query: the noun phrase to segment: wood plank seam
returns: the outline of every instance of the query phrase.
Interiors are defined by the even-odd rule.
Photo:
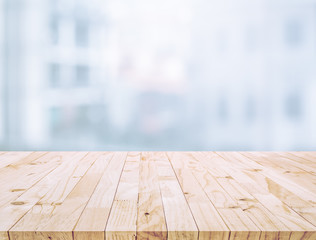
[[[248,157],[247,156],[248,162],[252,166],[259,166],[260,171],[264,171],[268,176],[275,176],[283,180],[292,186],[295,186],[301,190],[307,193],[315,198],[316,197],[316,193],[315,193],[309,189],[304,187],[305,186],[300,185],[291,179],[287,178],[283,176],[279,176],[277,175],[281,175],[276,171],[275,170],[265,166],[261,165],[254,160]],[[284,187],[288,188],[290,186],[288,185]],[[239,164],[245,165],[245,163],[241,163]],[[294,193],[293,191],[289,189],[289,191],[293,192]]]
[[[227,180],[229,182],[233,181],[238,184],[233,186],[238,186],[239,188],[239,190],[244,188],[243,186],[238,183],[234,179],[230,174],[225,171],[222,173],[224,174],[223,176],[215,180],[218,181],[219,181],[219,179]],[[260,212],[263,207],[263,206],[260,202],[256,203],[255,202],[251,204],[249,208],[247,205],[245,209],[243,207],[243,210],[250,210],[253,209],[252,206],[254,203],[254,206],[259,207],[260,210]],[[269,232],[263,232],[261,228],[260,230],[260,237],[264,238],[265,239],[267,237],[271,238],[272,236],[268,236],[272,234],[267,233]],[[276,237],[279,238],[280,233],[289,229],[283,227],[284,225],[282,224],[282,231],[278,230],[277,231],[277,236],[273,236],[273,239]],[[218,182],[223,188],[225,192],[226,192],[230,195],[232,194],[228,192],[224,185],[223,186],[221,182]],[[270,218],[271,217],[275,218],[275,216],[272,216],[271,213],[265,211],[264,214],[269,213],[269,215],[265,215],[265,216]],[[207,166],[203,163],[206,163],[206,161],[202,161],[203,164],[206,168],[207,167],[208,171],[211,171],[211,167]],[[269,226],[272,226],[274,229],[278,224],[278,222],[272,221],[275,222],[271,225]],[[229,168],[230,167],[226,165],[225,164],[226,163],[221,161],[220,165],[224,164],[225,165],[225,169],[224,167],[225,170]],[[240,199],[240,196],[235,199],[237,200],[247,200],[248,197]],[[249,195],[249,192],[245,189],[246,190],[242,190]],[[249,214],[249,211],[246,211],[247,214]],[[287,239],[289,238],[289,234],[286,238]],[[255,225],[257,223],[253,221]],[[284,237],[286,236],[282,236],[282,240]],[[214,167],[219,167],[215,165]],[[253,196],[251,197],[254,199],[255,199]],[[222,158],[218,158],[223,160]],[[214,164],[214,160],[212,163]],[[254,218],[257,220],[259,220],[255,218],[257,217]],[[249,219],[253,220],[252,218]],[[252,215],[251,213],[250,217]],[[271,218],[270,222],[272,220]],[[266,236],[267,234],[269,235],[267,236]]]
[[[285,205],[291,209],[296,213],[303,218],[308,222],[314,226],[316,227],[316,224],[312,222],[299,212],[294,208],[287,203],[281,200]],[[253,160],[248,157],[248,156],[244,156],[247,158],[251,161]],[[257,173],[260,175],[261,175],[261,173]],[[293,194],[295,194],[294,192]]]
[[[168,240],[244,239],[261,240],[267,239],[316,240],[316,152],[8,152],[0,152],[0,240],[40,240],[44,239],[61,240]]]
[[[198,239],[198,228],[194,219],[191,211],[181,189],[181,188],[170,163],[165,153],[163,152],[156,153],[157,157],[155,159],[158,174],[159,178],[159,183],[162,200],[164,209],[166,222],[168,233],[168,239]],[[181,214],[186,213],[183,215]]]
[[[128,153],[127,155],[124,162],[122,170],[120,174],[119,180],[116,188],[113,200],[111,205],[110,212],[112,211],[113,206],[115,197],[117,193],[119,183],[121,179],[123,172],[126,162],[126,160],[128,156]],[[109,219],[109,215],[106,221],[106,226],[107,226]],[[106,228],[103,230],[106,231]],[[105,238],[106,240],[106,237]]]
[[[165,208],[162,197],[161,188],[158,180],[158,186],[159,190],[160,200],[162,203],[164,218],[164,222],[166,227],[166,231],[167,239],[169,239],[168,232],[168,226],[166,220]],[[154,162],[156,169],[157,167],[157,165],[154,159],[153,163]]]
[[[33,184],[28,188],[30,189],[36,185],[43,179],[47,176],[57,168],[60,166],[58,165],[57,165],[48,172],[47,173],[46,175],[42,176],[42,178],[38,179],[39,180],[33,183],[35,184]],[[18,199],[23,193],[20,195],[15,199]]]
[[[171,165],[173,172],[176,178],[181,189],[184,195],[184,192],[181,185],[178,177],[170,160],[168,154],[165,153],[166,156],[168,160],[170,165]],[[198,229],[198,240],[200,236],[199,237],[200,231],[195,218],[193,214],[192,210],[189,204],[187,199],[185,198],[187,204],[190,210],[192,216],[195,222],[196,226]]]
[[[30,189],[37,184],[46,177],[50,175],[50,173],[51,173],[59,167],[61,165],[57,165],[59,166],[55,166],[57,167],[51,170],[53,171],[51,171],[37,182],[30,187]],[[17,222],[16,220],[16,223],[9,229],[11,229],[18,223],[20,219],[24,217],[24,215],[26,215],[31,209],[31,208],[21,216]],[[36,201],[36,204],[40,202],[41,200],[41,199],[45,198],[45,197],[47,193],[43,195],[38,201],[37,203]],[[83,158],[86,157],[86,156],[88,153],[87,154],[83,156]],[[9,231],[8,232],[9,234]]]
[[[235,234],[236,230],[232,229],[230,229],[230,225],[228,225],[227,219],[225,220],[224,216],[225,212],[221,212],[215,205],[209,195],[205,190],[201,183],[197,178],[196,173],[195,175],[193,171],[193,176],[199,184],[201,188],[204,192],[209,200],[213,205],[224,222],[229,230],[229,234],[228,239],[243,238],[248,238],[253,239],[258,238],[259,240],[261,236],[261,232],[260,229],[252,219],[245,215],[240,221],[241,223],[247,219],[249,219],[247,221],[253,225],[256,229],[248,229],[246,232],[247,235],[236,236]],[[226,210],[230,210],[228,215],[226,214],[228,218],[234,216],[233,211],[238,209],[234,206],[230,207]],[[192,155],[190,156],[197,161],[202,167],[202,163]],[[221,186],[220,182],[219,184],[216,178],[212,179],[220,186]],[[252,230],[254,230],[258,233],[254,234],[252,233]],[[240,208],[240,213],[244,213],[241,210]],[[205,169],[205,167],[203,164],[203,169]],[[188,159],[187,161],[186,160],[188,166]],[[222,185],[223,189],[225,188]],[[228,194],[228,196],[232,197]]]
[[[91,169],[96,167],[94,165],[101,155],[99,153],[99,157],[92,159],[92,162],[84,172],[82,176],[64,197],[65,200],[67,200],[69,196],[71,196],[76,188],[80,187],[79,184],[81,184],[82,180],[86,178],[86,176],[90,170]],[[58,205],[57,205],[48,206],[51,208],[52,213],[54,213],[56,208],[60,206]],[[78,161],[82,159],[85,159],[89,154],[91,155],[96,154],[94,153],[90,154],[91,153],[87,154],[86,154],[78,159],[76,160]],[[40,201],[37,202],[39,202],[44,198],[45,198],[49,191],[42,196]],[[46,220],[48,221],[50,220],[50,216],[47,216]],[[34,235],[31,237],[37,237],[38,239],[38,236]],[[43,205],[39,205],[42,209],[43,207]],[[9,232],[9,236],[11,232],[11,231],[12,227]],[[34,208],[32,208],[27,212],[29,212]],[[65,165],[68,162],[64,162]],[[44,233],[46,231],[40,231]],[[37,231],[37,226],[35,230]],[[77,166],[79,167],[78,164]],[[70,233],[71,235],[71,230]],[[89,158],[91,158],[90,156]],[[61,168],[60,170],[62,170]],[[35,204],[34,206],[36,206]],[[17,223],[19,223],[18,221]]]
[[[255,160],[251,158],[250,157],[250,156],[240,153],[241,154],[246,158],[250,161],[248,162],[253,162],[253,164],[256,164],[261,165],[264,170],[265,171],[274,172],[273,169],[269,168],[266,167],[266,166],[259,163]],[[308,189],[303,188],[302,186],[297,184],[296,182],[291,179],[286,179],[286,181],[292,183],[292,184],[297,186],[299,188],[305,189],[303,190],[309,193],[314,197],[316,197],[316,192],[314,193],[312,192]],[[301,170],[303,171],[309,174],[306,170]],[[293,192],[294,195],[295,193],[293,191],[289,189],[290,192]],[[278,174],[276,171],[275,174]],[[288,172],[287,170],[286,172]]]
[[[198,239],[203,238],[204,240],[205,236],[199,236],[204,232],[199,229],[199,226],[193,212],[193,209],[191,208],[189,203],[186,197],[185,198],[190,209],[194,220],[196,225],[198,229]],[[169,155],[170,154],[166,154],[171,165],[178,182],[181,188],[184,195],[185,197],[185,192],[183,188],[180,180],[177,174],[176,173],[174,165],[173,165]],[[228,226],[225,222],[221,215],[215,207],[211,200],[209,201],[212,206],[213,206],[215,210],[226,226],[229,230],[228,235],[228,240],[230,237],[231,232]],[[210,200],[207,195],[203,189],[204,188],[201,188],[203,191],[208,200]],[[195,179],[198,185],[199,184],[201,186],[200,184],[195,177],[193,173],[192,175]],[[206,234],[208,235],[207,238],[211,238],[211,233]],[[184,165],[186,165],[185,163]]]
[[[44,179],[54,171],[61,165],[58,164],[54,167],[45,175],[36,182],[24,192],[19,196],[18,197],[15,201],[18,199],[20,199],[20,197],[28,193],[28,191],[31,191],[31,189]],[[9,233],[10,229],[14,227],[19,221],[21,219],[32,209],[32,207],[31,205],[27,211],[26,211],[18,218],[19,220],[15,222],[13,226],[9,228],[8,229],[7,234],[8,232],[8,236],[9,238]],[[40,159],[43,158],[45,154],[43,155],[36,159]],[[33,162],[36,160],[31,161]]]
[[[312,164],[316,164],[316,158],[312,158],[315,160],[312,160],[312,159],[305,156],[304,157],[299,155],[298,152],[287,152],[291,155],[294,156],[299,157],[311,163]],[[316,155],[316,151],[314,154]]]
[[[32,188],[34,185],[35,185],[45,177],[56,168],[59,166],[57,164],[56,167],[51,170],[48,172],[47,173],[47,174],[42,176],[42,178],[39,178],[37,182],[36,180],[28,189]],[[9,201],[13,201],[17,199],[25,192],[21,191],[21,192],[19,191],[16,191],[21,193],[19,194],[17,194],[15,199],[13,200],[13,199]],[[33,161],[30,162],[33,162],[43,157],[45,154],[37,158],[31,160]],[[1,208],[1,204],[0,206]]]
[[[12,163],[12,161],[9,163],[0,167],[0,172],[3,169],[10,167],[11,167],[15,168],[18,162],[22,161],[31,157],[31,160],[29,161],[27,160],[26,162],[31,162],[35,161],[40,158],[47,154],[47,152],[29,152],[31,153],[26,156],[21,158],[16,159],[18,160],[17,161],[13,161]],[[1,157],[1,158],[5,157],[4,153]],[[34,158],[30,156],[35,155],[35,158]]]
[[[230,196],[230,193],[226,191],[224,186],[222,186],[223,185],[219,182],[218,181],[215,177],[214,180],[218,185],[219,185],[222,187],[223,191],[225,191],[225,193],[232,198],[232,196]],[[198,181],[200,185],[203,190],[205,191],[203,187],[200,183],[196,177],[196,176],[197,175],[193,174],[197,181],[197,183]],[[257,226],[257,225],[251,218],[248,220],[253,221],[251,222],[259,228],[259,226]],[[215,207],[214,203],[212,201],[209,197],[207,193],[206,194],[207,196],[214,206]],[[231,235],[231,230],[229,234]],[[226,221],[223,218],[224,222]],[[261,235],[262,234],[260,234],[259,239]],[[205,166],[202,167],[205,168]],[[228,226],[227,226],[228,228],[230,227]],[[220,212],[219,213],[221,216]]]
[[[223,191],[225,191],[230,197],[234,198],[231,194],[219,180],[220,179],[215,178],[215,182],[216,180],[221,187],[222,187]],[[249,219],[260,229],[260,234],[259,238],[263,237],[264,238],[266,237],[264,236],[263,236],[263,232],[262,230],[252,218]],[[254,206],[259,207],[261,206],[263,209],[264,207],[259,201],[258,203],[254,203],[253,202]],[[249,210],[248,209],[252,208],[252,205],[249,205],[251,206],[244,208],[246,209],[242,208],[243,211]],[[235,182],[240,188],[244,188],[236,181]],[[231,177],[231,175],[227,173],[225,173],[226,175]],[[278,237],[279,239],[280,230],[278,233]],[[234,180],[233,177],[231,181]],[[246,193],[249,194],[249,192]],[[248,213],[247,211],[246,213]],[[245,190],[246,192],[246,189]]]
[[[313,179],[314,179],[315,174],[312,173],[306,170],[306,169],[299,166],[296,166],[295,161],[294,161],[286,156],[279,156],[279,159],[285,159],[287,160],[289,165],[293,168],[299,172],[304,172],[309,175],[312,175]],[[242,152],[238,153],[244,156],[250,160],[262,166],[262,167],[266,167],[263,163],[257,160],[256,161],[257,156],[252,159],[250,159],[250,156]],[[270,161],[272,160],[269,157],[265,156],[260,156],[260,158],[270,162],[271,163],[273,162],[273,164],[278,165],[278,161]],[[286,171],[286,173],[291,173],[291,171]],[[276,160],[278,160],[275,157],[273,158]],[[248,154],[250,154],[249,152]]]
[[[305,220],[306,222],[307,223],[312,224],[308,221],[295,211],[289,206],[279,199],[277,200],[280,201],[290,209],[298,216]],[[302,238],[300,237],[304,238],[303,237],[306,233],[306,231],[305,231],[301,233],[297,233],[293,231],[291,231],[291,235],[295,234],[294,233],[298,234],[302,234],[304,235],[299,237]],[[267,210],[271,211],[271,209],[267,208],[267,206],[259,199],[258,199]],[[226,159],[218,153],[216,152],[215,152],[217,155],[225,161],[226,161]],[[259,173],[256,174],[261,174],[260,172],[261,172],[260,170],[259,172]],[[251,159],[247,158],[248,159],[251,161],[252,161]],[[253,194],[249,192],[252,196]],[[309,232],[312,234],[314,233]],[[255,195],[254,197],[256,198]]]
[[[74,235],[74,239],[79,240],[84,240],[91,235],[93,235],[93,239],[98,240],[104,240],[105,236],[105,231],[108,219],[109,218],[113,203],[124,166],[127,155],[126,151],[114,154],[95,189],[77,222],[73,230]]]
[[[297,190],[299,190],[303,197],[304,195],[304,198],[307,193],[308,197],[312,198],[313,200],[316,199],[316,194],[304,188],[300,185],[294,182],[293,181],[283,177],[271,170],[266,168],[266,167],[260,165],[253,161],[249,161],[252,159],[248,158],[250,159],[247,164],[251,163],[250,164],[257,172],[262,171],[266,174],[263,176],[266,176],[272,179],[273,178],[277,178],[279,182],[281,179],[282,181],[282,183],[286,183],[288,185],[282,185],[283,187],[288,189],[291,192],[295,194]],[[240,164],[246,167],[245,163],[239,163],[240,166]],[[296,190],[296,191],[293,190],[293,186]],[[310,202],[309,198],[308,200],[307,198],[306,200]],[[258,170],[258,165],[260,166]],[[314,205],[316,202],[313,202]]]
[[[305,164],[302,167],[302,161],[305,160],[305,163],[309,163],[308,164],[309,165],[313,164],[312,162],[308,161],[307,161],[303,158],[298,156],[292,155],[294,154],[289,153],[285,155],[282,153],[278,152],[277,154],[280,156],[285,158],[289,160],[294,163],[297,167],[315,176],[316,176],[316,174],[315,169],[310,166],[304,166],[307,164]],[[300,162],[299,162],[296,160],[294,160],[298,158],[299,160],[300,158]],[[308,169],[310,170],[307,170]]]
[[[87,206],[92,196],[101,180],[102,176],[98,181],[94,188],[94,189],[91,194],[86,204],[78,218],[78,220],[75,224],[72,230],[72,234],[74,240],[75,239],[74,235],[74,231],[78,223],[78,222]],[[114,157],[114,156],[113,154],[110,160],[109,160],[105,169],[106,171],[106,167],[107,168]],[[87,170],[85,174],[87,173],[90,168],[91,168],[93,164],[91,165]],[[96,161],[92,162],[94,163]],[[78,181],[77,185],[79,183]],[[71,192],[68,194],[69,195]]]
[[[165,217],[164,207],[162,201],[161,192],[158,179],[158,175],[156,171],[156,165],[153,154],[141,152],[141,156],[139,176],[140,182],[139,181],[138,199],[137,234],[137,239],[141,240],[144,239],[167,239],[168,235]]]
[[[140,152],[129,152],[125,164],[113,203],[113,204],[106,227],[106,239],[136,239],[136,232],[137,228],[136,223],[137,219],[138,197],[139,175]]]

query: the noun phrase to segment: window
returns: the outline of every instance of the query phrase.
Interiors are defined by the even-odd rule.
[[[285,40],[288,45],[293,47],[299,45],[302,41],[302,27],[300,22],[296,20],[289,20],[286,22],[285,33]]]
[[[59,21],[57,17],[58,16],[53,16],[50,22],[50,33],[51,43],[55,45],[57,45],[59,41]]]
[[[89,83],[89,67],[84,65],[77,65],[75,71],[76,71],[75,82],[75,86],[81,87],[83,86],[87,86]]]
[[[61,106],[55,106],[50,108],[49,112],[50,128],[51,136],[54,138],[60,138],[65,139],[71,136],[77,136],[81,135],[90,131],[92,126],[91,122],[90,113],[90,106],[86,105],[79,105],[77,106],[67,106],[69,107]]]
[[[54,88],[61,87],[61,69],[59,64],[54,63],[50,65],[49,75],[50,83],[50,87]]]
[[[81,105],[76,107],[76,117],[74,122],[75,130],[80,133],[81,132],[83,132],[85,128],[89,128],[91,124],[90,123],[89,114],[90,116],[90,107],[85,105]]]
[[[301,99],[299,93],[295,92],[291,93],[287,96],[285,104],[286,112],[287,116],[292,120],[297,120],[299,119],[302,112],[301,109]]]
[[[52,107],[50,110],[50,128],[52,135],[56,136],[57,135],[61,133],[62,131],[63,124],[62,109],[58,107]]]
[[[76,45],[79,47],[87,47],[89,43],[89,27],[87,21],[79,20],[77,20],[75,24],[75,37]]]
[[[228,116],[228,106],[227,99],[223,96],[221,96],[220,100],[219,98],[218,109],[218,113],[220,122],[225,123],[223,122],[227,122]]]
[[[249,123],[253,122],[254,118],[255,118],[256,112],[255,110],[256,104],[253,97],[252,96],[248,96],[246,100],[246,110],[245,108],[246,121]]]

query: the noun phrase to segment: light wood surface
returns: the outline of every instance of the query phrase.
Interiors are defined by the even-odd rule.
[[[27,240],[36,239],[67,240],[75,239],[80,240],[89,239],[93,240],[156,239],[260,239],[316,239],[316,152],[0,152],[0,240]]]

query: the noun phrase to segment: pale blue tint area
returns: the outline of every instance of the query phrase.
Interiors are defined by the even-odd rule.
[[[316,0],[64,0],[0,0],[0,150],[316,150]]]

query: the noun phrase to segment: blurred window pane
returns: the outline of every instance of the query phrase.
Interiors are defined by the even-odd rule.
[[[294,120],[298,120],[300,117],[302,113],[301,104],[301,100],[300,96],[297,92],[293,92],[288,95],[286,99],[286,113],[289,118],[290,119]]]
[[[296,46],[300,44],[301,44],[303,36],[302,35],[302,27],[300,22],[296,20],[289,19],[286,23],[285,33],[286,35],[286,41],[288,45],[292,46]]]
[[[76,45],[79,47],[87,47],[89,44],[89,26],[87,22],[88,21],[81,20],[77,20],[75,23],[75,37]]]
[[[53,136],[57,136],[62,133],[63,127],[63,122],[64,122],[62,109],[59,107],[52,107],[50,110],[50,126],[51,132]]]
[[[0,148],[20,149],[27,145],[25,150],[40,149],[58,150],[60,146],[66,149],[103,149],[200,150],[275,150],[316,149],[316,128],[316,80],[315,64],[316,34],[316,1],[252,0],[221,1],[197,0],[122,1],[118,0],[0,0],[0,93],[2,113],[0,119],[4,139],[12,139],[5,145],[0,144]]]
[[[226,123],[228,119],[229,115],[228,110],[229,112],[228,105],[227,98],[226,98],[223,96],[222,96],[219,101],[218,104],[218,113],[219,119],[221,123]]]
[[[77,65],[75,68],[76,75],[75,80],[75,86],[80,87],[89,85],[89,73],[90,71],[88,66],[82,65]]]
[[[254,121],[256,112],[255,111],[256,103],[255,105],[254,98],[252,96],[248,96],[248,98],[246,100],[246,110],[245,114],[246,116],[246,120],[249,124],[250,123]]]
[[[61,87],[62,86],[61,77],[61,66],[59,64],[53,63],[49,65],[49,72],[50,86],[53,88]]]
[[[77,132],[81,132],[86,131],[90,129],[91,123],[89,119],[90,111],[90,106],[82,105],[77,107],[76,108],[76,117],[74,120],[74,125],[76,129]]]
[[[52,44],[57,45],[59,42],[59,20],[57,16],[53,15],[51,19],[50,26],[50,35]]]

